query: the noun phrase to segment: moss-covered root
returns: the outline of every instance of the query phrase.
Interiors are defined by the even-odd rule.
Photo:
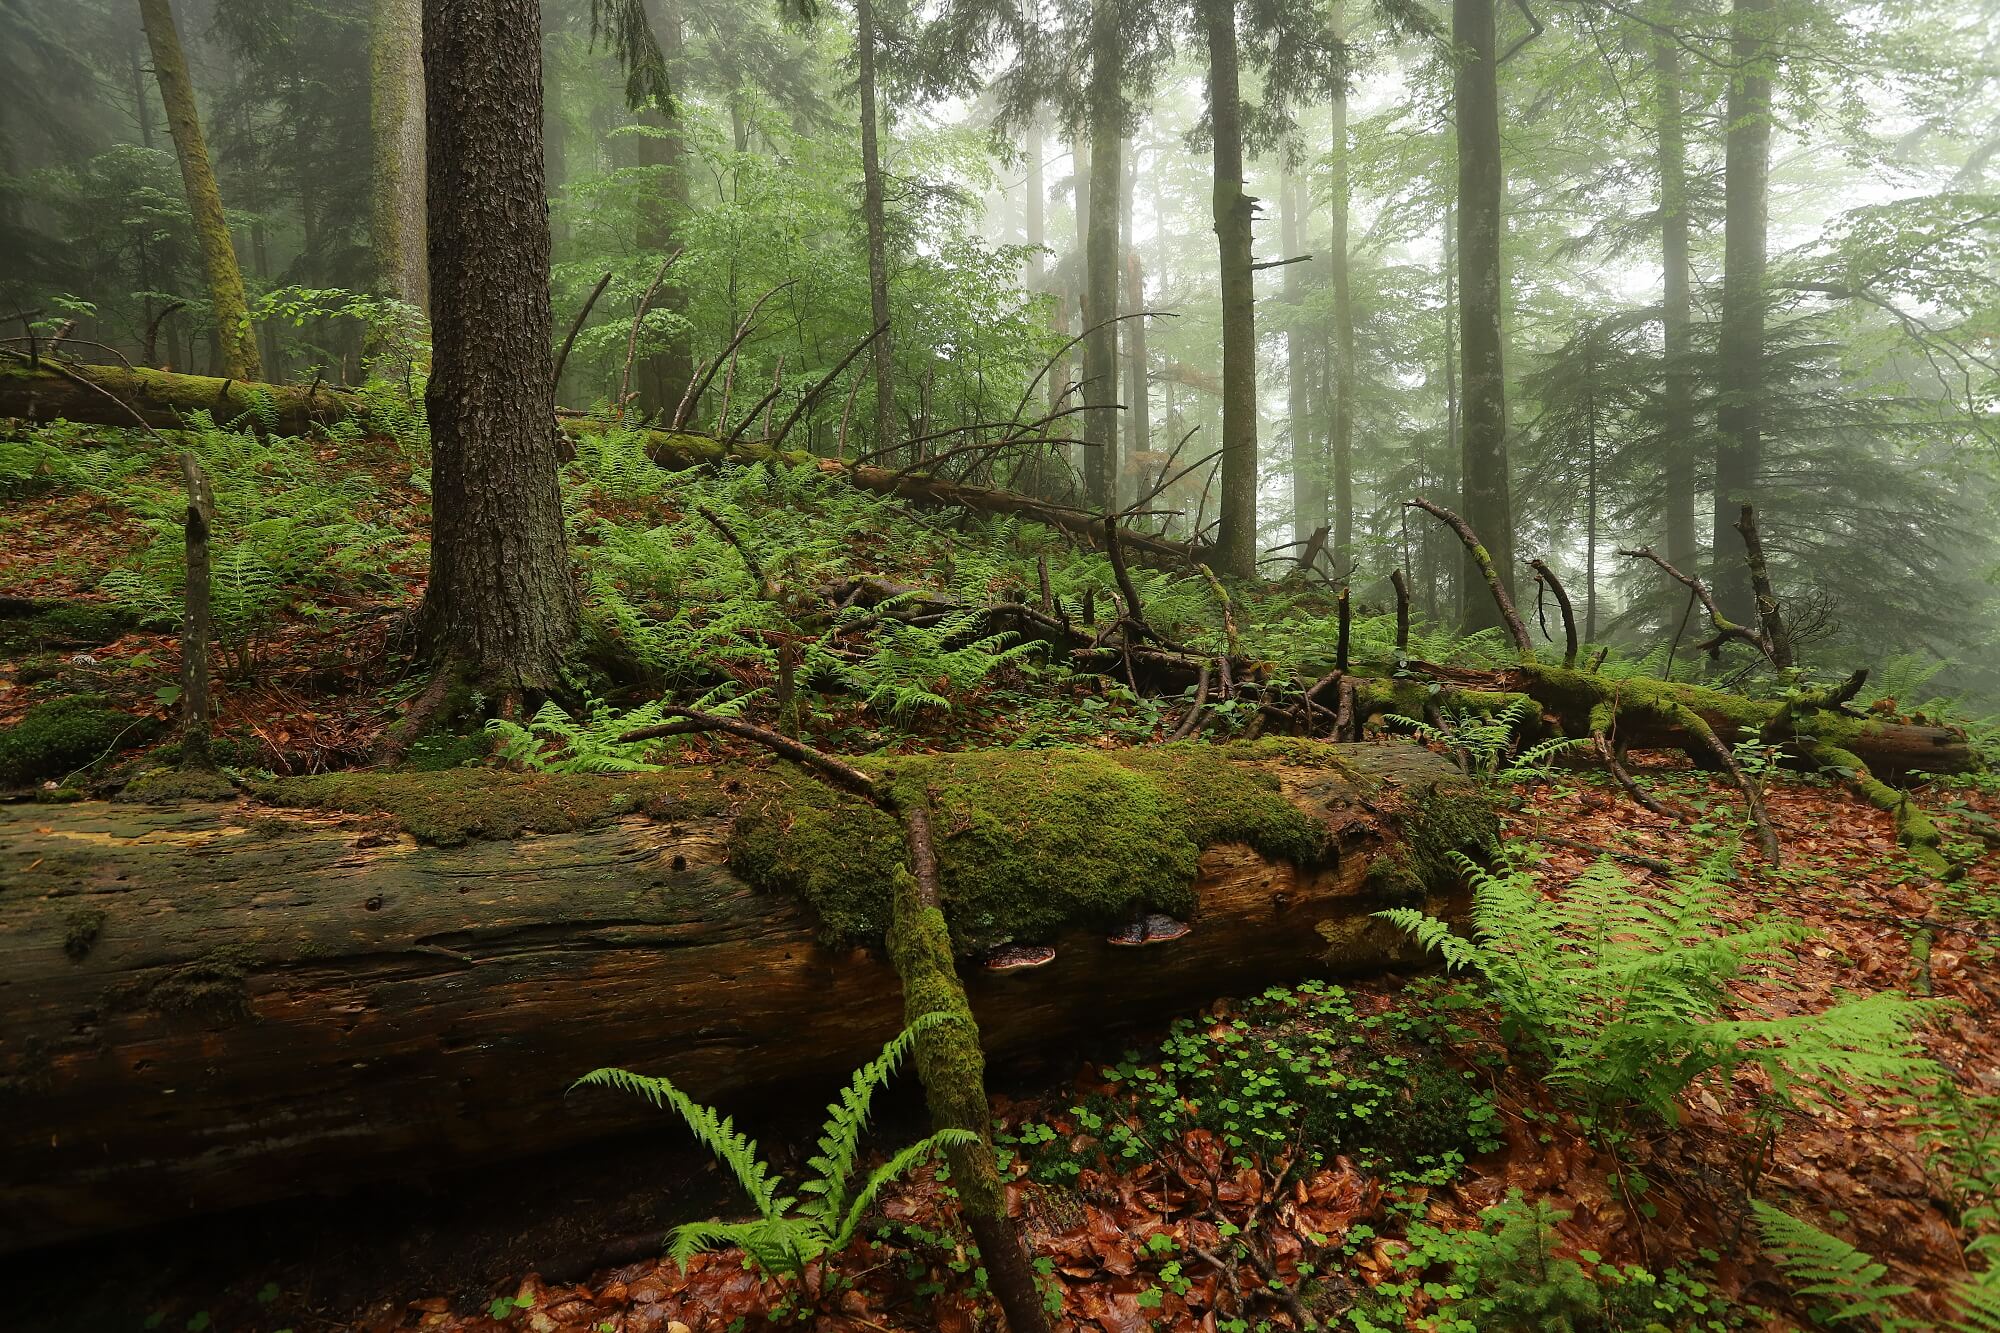
[[[978,1143],[947,1148],[947,1158],[964,1215],[976,1241],[1012,1333],[1047,1333],[1046,1315],[1028,1258],[1009,1212],[989,1137],[990,1115],[983,1081],[984,1063],[977,1027],[955,968],[949,930],[936,903],[926,903],[915,875],[900,865],[893,871],[894,907],[888,947],[903,982],[906,1023],[929,1013],[945,1013],[957,1020],[934,1027],[918,1039],[915,1056],[935,1128],[962,1128],[980,1136]]]
[[[1891,814],[1899,841],[1924,872],[1943,879],[1953,868],[1941,850],[1939,831],[1928,815],[1907,792],[1898,791],[1874,775],[1853,752],[1803,735],[1796,738],[1808,758],[1839,775],[1851,788],[1877,808]]]
[[[1605,766],[1626,793],[1643,808],[1655,814],[1671,817],[1672,812],[1666,805],[1645,791],[1626,767],[1621,756],[1621,746],[1613,743],[1611,738],[1617,723],[1617,711],[1613,703],[1607,700],[1599,702],[1592,707],[1589,718],[1589,730],[1595,748]]]

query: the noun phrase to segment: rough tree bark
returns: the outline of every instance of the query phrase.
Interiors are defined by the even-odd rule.
[[[253,380],[262,378],[262,367],[242,277],[204,137],[194,94],[170,0],[139,0],[138,8],[144,26],[202,257],[220,355],[220,369],[225,376]]]
[[[1326,521],[1326,482],[1311,410],[1309,347],[1303,308],[1306,287],[1302,264],[1290,264],[1283,271],[1283,298],[1286,309],[1286,371],[1288,428],[1290,443],[1294,542],[1306,542]],[[1302,253],[1311,204],[1304,188],[1288,168],[1280,181],[1280,247],[1287,260]]]
[[[819,943],[825,922],[770,869],[782,855],[804,869],[850,855],[887,884],[906,856],[899,822],[787,766],[746,765],[617,778],[448,773],[301,780],[263,795],[310,805],[0,807],[0,859],[21,870],[0,903],[0,1089],[10,1110],[0,1127],[0,1250],[350,1183],[545,1150],[651,1121],[643,1105],[562,1094],[580,1071],[608,1062],[667,1075],[695,1095],[737,1110],[757,1094],[841,1077],[901,1024],[901,986],[893,964],[874,950]],[[1010,824],[1036,808],[1007,853],[1053,884],[1095,875],[1068,924],[1045,928],[1054,960],[1021,973],[961,963],[989,1056],[1023,1052],[1294,976],[1374,968],[1411,957],[1402,938],[1367,915],[1391,901],[1455,903],[1447,852],[1479,849],[1494,832],[1490,812],[1441,760],[1410,747],[1374,745],[1231,753],[1195,746],[1147,752],[1156,773],[1226,764],[1308,830],[1318,850],[1298,864],[1220,837],[1188,856],[1184,938],[1138,949],[1119,945],[1131,858],[1090,857],[1098,838],[1144,834],[1145,824],[1080,827],[1036,803],[1036,792],[1088,790],[1112,759],[1071,753],[951,758],[953,780],[1004,762],[1012,787],[952,787]],[[953,937],[979,926],[959,895],[989,835],[943,815],[934,822]],[[889,902],[867,899],[886,927]]]
[[[550,245],[543,158],[539,15],[537,0],[424,0],[429,238],[434,360],[426,400],[434,453],[431,563],[422,621],[425,649],[497,687],[510,690],[553,686],[576,633],[580,603],[565,547],[553,400],[549,277]]]
[[[1724,262],[1722,305],[1717,347],[1717,433],[1710,550],[1718,602],[1729,619],[1750,623],[1757,614],[1746,568],[1735,556],[1734,521],[1742,505],[1755,503],[1762,462],[1762,408],[1766,303],[1765,284],[1770,134],[1772,0],[1732,0],[1731,63],[1726,112]]]
[[[424,87],[422,55],[422,0],[374,0],[370,33],[372,180],[371,242],[379,291],[428,313]]]
[[[637,116],[645,131],[632,152],[636,165],[646,170],[652,179],[640,202],[636,243],[651,264],[673,253],[679,245],[677,225],[691,210],[685,145],[678,108],[648,108]],[[635,381],[638,409],[656,420],[675,409],[695,375],[692,346],[684,323],[664,345],[642,356]],[[648,0],[647,13],[671,78],[683,78],[684,35],[678,6]],[[688,292],[670,266],[657,294],[657,307],[684,322],[688,307]]]
[[[1122,157],[1124,110],[1121,90],[1122,38],[1118,6],[1110,0],[1098,0],[1092,9],[1088,132],[1091,141],[1089,201],[1085,245],[1082,319],[1085,331],[1083,401],[1090,410],[1084,413],[1084,472],[1088,502],[1105,509],[1115,508],[1118,447],[1118,311],[1121,269],[1119,216],[1123,187]]]
[[[1503,285],[1501,249],[1503,186],[1498,102],[1495,0],[1454,0],[1452,33],[1458,60],[1453,83],[1458,155],[1458,232],[1460,359],[1463,379],[1460,443],[1460,513],[1483,537],[1493,565],[1511,597],[1515,588],[1513,541],[1504,385],[1502,313]],[[1496,627],[1501,623],[1491,600],[1466,591],[1463,621],[1469,629]],[[1461,588],[1475,591],[1484,580],[1475,558],[1469,552],[1462,561]]]
[[[1220,504],[1215,563],[1220,570],[1242,578],[1255,577],[1257,553],[1258,428],[1254,274],[1252,264],[1254,201],[1246,194],[1236,18],[1234,0],[1203,0],[1201,10],[1206,36],[1209,111],[1214,142],[1213,219],[1218,241],[1221,295],[1223,376]]]
[[[1126,443],[1127,460],[1150,449],[1151,433],[1150,397],[1147,368],[1147,319],[1133,317],[1122,322],[1124,340]],[[1121,220],[1123,263],[1123,309],[1136,315],[1145,310],[1144,272],[1141,257],[1134,241],[1136,184],[1139,172],[1138,152],[1130,137],[1123,146],[1126,160],[1123,182]],[[1146,483],[1136,462],[1131,462],[1119,474],[1132,473],[1129,487],[1121,480],[1121,491],[1135,496]]]

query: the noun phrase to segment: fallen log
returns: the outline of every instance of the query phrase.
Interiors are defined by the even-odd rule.
[[[195,412],[207,410],[223,425],[242,420],[258,429],[296,435],[343,420],[367,418],[367,407],[359,395],[336,389],[251,383],[140,368],[46,363],[39,369],[13,361],[0,364],[0,416],[33,422],[66,421],[132,427],[135,416],[154,428],[176,428]],[[1091,542],[1101,539],[1103,516],[1092,511],[997,488],[973,486],[928,473],[854,464],[750,441],[726,442],[693,432],[645,430],[647,453],[660,465],[673,469],[733,462],[744,465],[773,461],[795,466],[808,463],[859,488],[925,506],[1012,516],[1039,522]],[[1128,530],[1120,534],[1127,555],[1157,567],[1188,571],[1203,557],[1202,549]],[[574,436],[603,431],[613,424],[591,418],[563,417],[561,428]]]
[[[729,1108],[793,1083],[824,1093],[901,1023],[901,986],[878,946],[905,851],[898,821],[784,764],[743,764],[632,775],[559,777],[477,770],[283,779],[234,804],[87,804],[0,806],[0,1153],[0,1251],[393,1175],[496,1160],[651,1122],[627,1099],[563,1096],[574,1076],[602,1063],[653,1071]],[[872,763],[930,811],[950,932],[989,1051],[1000,1057],[1288,978],[1414,961],[1400,937],[1368,914],[1395,901],[1458,907],[1451,852],[1489,846],[1495,824],[1485,802],[1436,758],[1404,745],[1334,746],[1287,740],[1248,746],[1173,745],[1138,751],[981,752]],[[1188,931],[1144,929],[1166,914]]]

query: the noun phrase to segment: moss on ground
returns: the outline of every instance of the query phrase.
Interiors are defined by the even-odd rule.
[[[122,749],[139,744],[155,733],[156,725],[151,719],[136,717],[112,707],[103,695],[74,695],[35,705],[15,726],[0,733],[0,787],[24,787],[50,780],[61,780]]]
[[[10,600],[0,607],[0,657],[19,657],[50,648],[91,648],[109,644],[134,627],[134,619],[123,610],[105,605],[73,602],[26,602]]]
[[[88,956],[100,936],[106,920],[106,913],[102,908],[82,907],[71,911],[65,918],[63,948],[65,955],[74,961],[80,961]]]
[[[187,801],[208,802],[226,802],[235,800],[239,794],[236,784],[222,773],[209,769],[154,768],[139,774],[123,787],[114,799],[121,802],[145,804],[170,804]]]

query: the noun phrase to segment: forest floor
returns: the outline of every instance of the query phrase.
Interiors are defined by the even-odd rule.
[[[1528,1063],[1508,1058],[1492,1015],[1463,983],[1432,977],[1359,979],[1231,998],[1088,1049],[1056,1048],[993,1078],[1013,1196],[1066,1330],[1099,1331],[1430,1327],[1463,1270],[1547,1275],[1563,1259],[1585,1265],[1610,1328],[1809,1327],[1811,1310],[1765,1253],[1743,1207],[1752,1189],[1877,1257],[1914,1320],[1946,1323],[1945,1291],[1968,1267],[1952,1191],[1901,1102],[1862,1096],[1761,1117],[1767,1091],[1754,1073],[1699,1085],[1678,1118],[1613,1136],[1564,1107]],[[348,1199],[279,1206],[8,1261],[0,1326],[58,1330],[534,1330],[539,1333],[723,1333],[777,1312],[828,1332],[991,1328],[992,1303],[964,1250],[949,1184],[930,1168],[890,1192],[866,1238],[813,1277],[809,1289],[758,1280],[735,1251],[697,1256],[683,1269],[656,1258],[667,1227],[734,1208],[724,1180],[666,1117],[653,1135],[469,1176],[361,1187]],[[2000,793],[1990,777],[1933,783],[1918,792],[1967,872],[1941,885],[1909,864],[1888,816],[1820,779],[1772,774],[1767,795],[1786,858],[1777,868],[1739,852],[1727,882],[1726,917],[1783,913],[1812,931],[1791,962],[1744,979],[1740,1007],[1767,1016],[1814,1011],[1847,994],[1896,991],[1944,1000],[1921,1040],[1969,1094],[2000,1095]],[[422,501],[404,456],[347,443],[294,464],[370,474],[339,541],[372,540],[371,568],[286,572],[285,594],[226,639],[216,724],[225,763],[284,774],[363,764],[422,681],[393,646],[422,590]],[[16,601],[0,609],[0,729],[55,695],[98,695],[141,727],[112,741],[126,773],[150,762],[173,714],[179,645],[160,624],[27,617],[52,603],[103,610],[103,577],[160,534],[110,487],[67,486],[0,499],[0,580]],[[1555,895],[1608,851],[1637,885],[1661,887],[1740,835],[1735,793],[1675,758],[1639,756],[1640,776],[1692,812],[1676,820],[1641,811],[1600,774],[1574,767],[1499,788],[1516,857]],[[1023,681],[980,668],[929,724],[832,698],[816,720],[818,742],[842,751],[1021,743],[1124,744],[1158,739],[1173,710],[1073,680]],[[820,553],[850,574],[946,567],[954,591],[1033,579],[1034,558],[976,567],[953,531],[863,531],[849,510]],[[702,578],[742,577],[734,554],[656,485],[616,498],[601,477],[590,502],[628,526],[669,525]],[[798,1167],[826,1089],[804,1089],[796,1103],[745,1110],[781,1170]],[[1301,1100],[1262,1081],[1314,1060],[1339,1071],[1340,1095]],[[583,558],[638,587],[627,548],[609,527],[577,538]],[[920,1134],[921,1114],[906,1087],[880,1115],[872,1141],[891,1146]],[[1150,607],[1205,606],[1206,585],[1140,574]],[[1243,631],[1326,641],[1328,621],[1301,624],[1296,602]],[[856,667],[890,680],[886,646]],[[710,504],[743,497],[725,479],[707,490]],[[784,511],[849,503],[812,494]]]

